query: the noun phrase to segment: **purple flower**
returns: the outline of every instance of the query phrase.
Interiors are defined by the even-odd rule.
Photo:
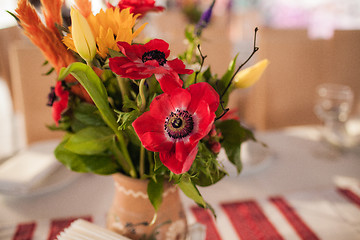
[[[195,31],[197,36],[200,36],[202,32],[203,29],[206,28],[210,21],[211,20],[212,12],[215,2],[215,0],[213,0],[213,1],[209,8],[204,12],[203,13],[201,17],[196,26]]]

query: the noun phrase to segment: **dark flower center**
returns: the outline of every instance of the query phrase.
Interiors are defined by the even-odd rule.
[[[194,124],[193,119],[191,115],[188,111],[184,110],[185,111],[177,110],[175,113],[173,112],[167,117],[164,126],[165,131],[167,132],[170,137],[176,139],[183,138],[189,135],[192,131],[194,127]]]
[[[142,62],[145,63],[147,61],[151,60],[155,60],[157,61],[159,65],[163,66],[167,61],[165,57],[165,53],[162,52],[158,50],[151,50],[153,51],[145,52],[142,57]]]
[[[52,106],[54,102],[58,99],[55,93],[55,87],[51,87],[50,92],[48,95],[48,99],[47,106]]]

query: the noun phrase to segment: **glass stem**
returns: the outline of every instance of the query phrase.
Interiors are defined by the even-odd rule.
[[[325,136],[330,143],[337,146],[342,146],[347,144],[348,137],[346,127],[344,122],[338,121],[328,121],[324,123],[327,130],[325,134]]]

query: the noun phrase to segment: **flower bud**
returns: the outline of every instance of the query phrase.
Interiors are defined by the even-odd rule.
[[[236,74],[234,78],[234,82],[233,82],[236,88],[246,88],[251,86],[256,82],[259,80],[266,68],[269,63],[270,62],[266,59],[265,59],[261,61],[252,66],[240,71]]]
[[[91,29],[85,17],[84,17],[80,14],[78,10],[71,8],[71,14],[70,12],[72,24],[72,36],[74,43],[76,49],[79,55],[87,62],[91,62],[94,57],[95,57],[96,51],[96,43]]]
[[[211,146],[212,153],[213,152],[216,154],[220,152],[221,148],[221,144],[218,142],[214,142]]]
[[[210,131],[210,135],[211,137],[215,137],[217,134],[216,129],[213,129]]]

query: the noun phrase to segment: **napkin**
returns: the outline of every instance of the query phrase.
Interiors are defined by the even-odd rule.
[[[35,185],[43,180],[57,168],[60,164],[51,153],[40,152],[33,150],[24,150],[9,159],[0,166],[0,191],[11,192],[16,192],[25,193],[31,190]]]
[[[105,240],[131,240],[128,238],[117,234],[111,231],[89,222],[80,218],[71,223],[71,225],[63,230],[57,237],[57,240]],[[189,226],[189,234],[186,240],[204,240],[206,237],[206,226],[199,223],[195,223]]]
[[[117,234],[109,230],[103,228],[87,221],[82,219],[79,219],[75,221],[67,228],[57,236],[57,240],[85,240],[89,239],[94,240],[130,240],[130,239],[123,236]]]

